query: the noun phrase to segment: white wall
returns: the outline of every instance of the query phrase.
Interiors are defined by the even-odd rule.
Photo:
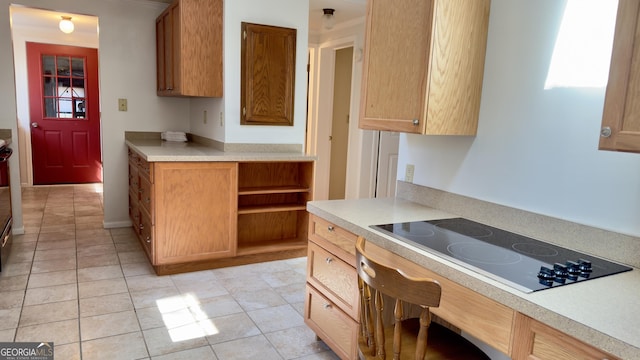
[[[485,73],[478,132],[476,137],[445,137],[405,135],[401,137],[398,178],[404,179],[405,164],[415,164],[414,183],[517,208],[635,236],[640,234],[640,154],[617,153],[597,150],[605,89],[568,87],[545,90],[544,86],[565,3],[557,0],[532,1],[526,0],[492,0]],[[599,51],[610,52],[610,47]]]
[[[3,89],[3,95],[0,99],[0,128],[13,129],[13,142],[17,141],[16,100],[9,14],[10,3],[59,11],[99,16],[99,64],[104,182],[104,220],[106,227],[126,226],[131,223],[128,218],[127,159],[124,131],[163,131],[169,129],[188,131],[189,100],[183,99],[159,98],[155,92],[155,19],[167,4],[137,0],[50,0],[45,3],[37,0],[0,0],[0,65],[0,84]],[[16,222],[15,227],[18,232],[22,226],[20,188],[15,185],[12,189],[13,207]],[[128,112],[118,112],[117,106],[117,98],[128,98]],[[18,169],[19,154],[14,154],[11,160],[12,168]],[[18,171],[12,171],[11,180],[13,184],[20,184]]]
[[[228,143],[247,143],[304,144],[306,124],[306,99],[308,28],[308,18],[309,6],[308,1],[292,0],[235,0],[224,2],[224,99],[200,99],[191,101],[191,117],[190,121],[192,133]],[[294,126],[240,126],[241,21],[297,29],[294,107]],[[204,124],[203,110],[207,110],[207,116],[214,119]],[[219,112],[223,112],[224,126],[220,125]]]

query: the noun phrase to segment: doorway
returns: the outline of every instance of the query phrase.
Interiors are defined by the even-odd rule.
[[[329,200],[345,198],[345,193],[347,170],[347,162],[351,97],[351,89],[353,58],[353,46],[336,50],[335,57],[333,100],[333,109],[330,142],[331,151],[330,164],[329,193]]]
[[[98,80],[98,57],[96,49],[71,46],[27,42],[27,67],[29,83],[29,100],[33,174],[33,185],[95,183],[102,181],[102,167],[100,143],[100,130]]]
[[[27,7],[13,4],[9,7],[12,26],[11,31],[13,50],[15,82],[17,129],[17,148],[19,155],[19,174],[21,186],[34,186],[33,165],[33,153],[37,149],[32,149],[30,96],[26,45],[30,42],[46,44],[64,45],[74,47],[92,48],[96,51],[99,47],[98,28],[98,20],[96,16],[67,13]],[[70,34],[65,34],[58,30],[58,22],[62,15],[71,16],[75,25],[75,30]],[[98,147],[101,152],[101,140],[99,132],[98,139]],[[76,107],[77,114],[81,115],[80,107]],[[100,126],[99,112],[96,118]],[[97,74],[95,80],[97,84]],[[75,105],[80,105],[77,101]]]

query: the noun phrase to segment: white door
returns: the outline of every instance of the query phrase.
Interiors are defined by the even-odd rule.
[[[394,197],[396,190],[397,171],[398,161],[399,133],[395,132],[381,131],[379,132],[378,155],[378,162],[376,178],[376,192],[375,197],[379,198],[386,197]]]

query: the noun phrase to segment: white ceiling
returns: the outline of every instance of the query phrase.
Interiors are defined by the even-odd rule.
[[[331,8],[335,10],[334,14],[336,21],[336,25],[352,21],[365,16],[366,8],[366,0],[309,0],[309,29],[310,33],[318,32],[322,32],[321,19],[324,8]]]
[[[50,30],[57,29],[58,24],[62,15],[71,16],[76,28],[75,31],[82,32],[95,33],[97,27],[98,21],[97,17],[43,10],[12,5],[11,10],[12,20],[13,26],[20,27],[36,27]],[[322,32],[321,19],[324,8],[330,8],[335,9],[334,15],[336,20],[336,24],[346,23],[365,16],[366,6],[366,0],[309,0],[309,33],[316,33]],[[152,0],[165,3],[169,3],[173,0]]]

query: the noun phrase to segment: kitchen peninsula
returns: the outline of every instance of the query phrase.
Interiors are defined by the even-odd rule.
[[[296,257],[305,255],[307,247],[306,235],[308,220],[305,204],[312,198],[314,159],[303,154],[300,145],[240,145],[224,147],[208,139],[195,137],[196,141],[182,142],[162,141],[159,134],[127,133],[125,138],[128,148],[129,176],[129,214],[139,239],[157,274],[167,274]]]
[[[640,292],[640,274],[637,256],[640,245],[640,239],[481,201],[399,181],[397,198],[326,201],[311,201],[307,206],[314,224],[310,229],[310,238],[331,232],[344,243],[329,245],[328,249],[345,248],[344,239],[362,236],[378,251],[388,250],[399,261],[409,260],[421,274],[429,274],[443,284],[443,300],[439,309],[434,309],[434,313],[515,359],[525,359],[531,354],[543,358],[601,359],[605,358],[640,359],[640,310],[637,299]],[[518,290],[419,248],[402,242],[369,226],[380,224],[450,218],[463,217],[544,241],[623,263],[635,268],[631,271],[574,284],[528,293]],[[500,314],[500,321],[509,321],[498,334],[488,334],[487,329],[495,325],[495,316],[484,314],[474,306],[480,303]],[[447,294],[451,288],[463,293],[467,300],[460,304],[447,305],[452,296]],[[317,296],[316,284],[309,280],[308,288]],[[448,310],[454,307],[463,310],[457,313]],[[330,228],[329,232],[321,230],[322,226]]]

